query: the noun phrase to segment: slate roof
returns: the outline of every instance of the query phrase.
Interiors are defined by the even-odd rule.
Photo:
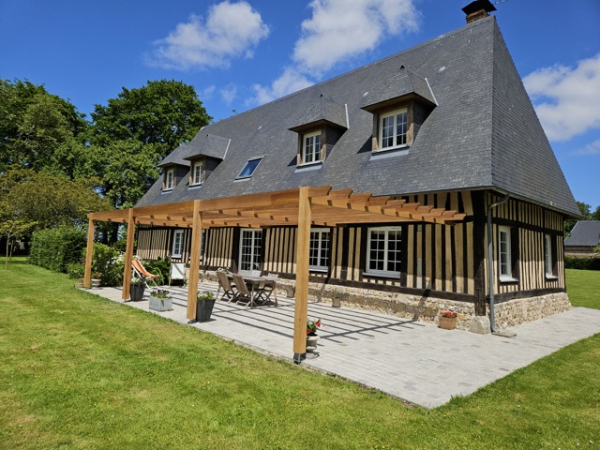
[[[490,16],[424,43],[256,108],[209,125],[199,132],[199,136],[209,134],[231,139],[226,156],[199,189],[189,189],[185,178],[169,193],[161,193],[162,180],[158,180],[140,201],[137,206],[274,191],[305,186],[332,185],[334,189],[350,188],[357,192],[370,192],[375,195],[412,194],[471,189],[494,189],[568,214],[579,215],[579,210],[533,108],[494,18]],[[372,153],[373,115],[362,108],[389,86],[403,84],[403,89],[386,95],[400,95],[411,89],[421,96],[430,94],[437,104],[421,127],[407,154]],[[321,95],[333,104],[347,105],[348,117],[347,128],[335,144],[323,164],[314,170],[296,170],[296,155],[298,148],[297,132],[289,130],[320,116],[319,108],[314,105]],[[264,158],[253,176],[242,181],[235,179],[248,160],[260,156]],[[183,161],[195,139],[187,146],[179,147],[169,157]]]
[[[600,245],[600,221],[578,221],[573,228],[565,240],[564,245],[567,246],[589,246],[594,247]]]
[[[181,146],[167,156],[158,166],[164,166],[174,164],[190,166],[189,160],[197,156],[206,156],[218,159],[223,160],[229,147],[230,139],[210,134],[201,130],[192,140],[190,143]]]

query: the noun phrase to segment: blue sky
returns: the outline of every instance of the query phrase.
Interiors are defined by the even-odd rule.
[[[166,78],[180,80],[195,87],[209,114],[218,120],[389,55],[463,26],[465,22],[461,9],[468,0],[281,0],[213,1],[105,0],[98,2],[67,0],[0,0],[0,77],[6,79],[27,79],[36,84],[44,84],[50,92],[71,100],[80,111],[89,115],[95,104],[106,104],[108,99],[116,97],[123,87],[136,89],[150,80]],[[597,207],[600,203],[600,1],[582,0],[575,3],[555,0],[509,0],[497,4],[496,18],[518,70],[523,78],[575,198]]]

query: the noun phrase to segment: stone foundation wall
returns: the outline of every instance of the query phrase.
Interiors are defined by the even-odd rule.
[[[571,305],[566,292],[561,292],[535,297],[522,298],[509,301],[495,305],[495,320],[497,329],[502,329],[523,323],[528,322],[569,310]]]
[[[456,328],[469,331],[472,317],[476,317],[474,303],[442,299],[430,296],[426,297],[395,292],[388,292],[375,289],[369,289],[331,285],[320,283],[309,283],[309,301],[318,302],[326,304],[343,306],[397,316],[403,319],[439,324],[439,315],[441,311],[452,310],[458,314]],[[502,329],[541,318],[568,310],[571,306],[566,293],[554,293],[536,297],[532,297],[513,300],[495,305],[496,329]],[[279,279],[277,283],[277,295],[293,298],[295,294],[295,280]],[[214,272],[202,274],[201,279],[208,281],[218,282]]]

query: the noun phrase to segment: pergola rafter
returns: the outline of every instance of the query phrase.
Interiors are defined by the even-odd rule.
[[[355,193],[350,189],[333,190],[330,186],[304,187],[284,191],[165,204],[88,214],[89,226],[84,285],[90,288],[94,221],[114,222],[128,224],[128,231],[124,275],[123,300],[129,300],[134,232],[135,224],[151,225],[192,229],[192,245],[190,259],[190,271],[187,315],[188,319],[195,319],[199,274],[200,238],[203,228],[235,227],[264,228],[278,226],[294,226],[298,228],[296,247],[297,255],[295,328],[294,335],[294,359],[300,361],[306,353],[305,333],[307,318],[307,310],[309,267],[308,261],[311,225],[332,227],[345,224],[404,223],[426,222],[444,225],[452,225],[463,220],[466,215],[462,213],[385,196],[374,197],[369,193]]]

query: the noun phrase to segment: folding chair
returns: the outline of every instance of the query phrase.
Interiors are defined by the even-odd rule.
[[[248,304],[251,308],[253,305],[253,300],[247,286],[245,281],[241,275],[237,274],[233,274],[233,282],[237,289],[238,293],[236,300],[244,299],[248,300]]]
[[[159,277],[153,274],[146,270],[140,261],[134,259],[132,262],[132,267],[134,274],[138,278],[142,278],[147,288],[152,289],[148,283],[149,280],[155,287],[159,287],[155,280]]]
[[[267,281],[262,285],[260,290],[258,294],[258,298],[262,301],[266,303],[270,302],[271,295],[274,294],[273,297],[276,308],[278,305],[278,301],[276,293],[276,282],[279,276],[278,274],[273,274],[269,273],[264,277]]]
[[[224,292],[219,301],[227,297],[228,299],[228,303],[233,300],[237,300],[238,294],[236,287],[231,285],[227,276],[223,271],[217,271],[217,276],[219,283],[218,289],[215,297],[218,297],[219,292],[222,288]]]

